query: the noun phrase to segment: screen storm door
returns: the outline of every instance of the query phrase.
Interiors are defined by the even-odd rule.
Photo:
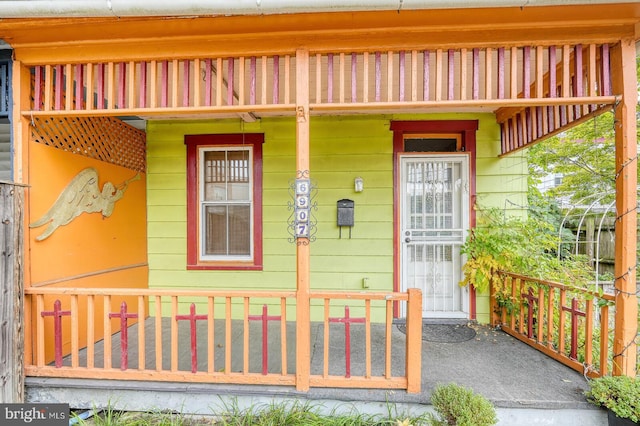
[[[421,155],[400,155],[401,187],[400,201],[401,275],[400,279],[402,291],[412,288],[420,288],[423,293],[423,318],[468,318],[469,304],[469,296],[467,287],[459,287],[464,260],[460,250],[469,230],[469,156],[465,154],[441,154]],[[402,305],[400,315],[406,316]]]

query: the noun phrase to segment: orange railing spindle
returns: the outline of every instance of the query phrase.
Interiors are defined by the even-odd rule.
[[[71,295],[71,305],[70,309],[71,313],[71,366],[75,368],[79,367],[79,329],[78,306],[78,295]]]
[[[156,294],[154,301],[155,319],[154,323],[155,327],[155,367],[156,371],[161,371],[163,367],[162,366],[163,343],[162,334],[162,311],[161,296]]]
[[[540,287],[538,290],[537,308],[536,315],[537,319],[538,317],[536,335],[536,341],[541,344],[544,340],[543,334],[544,324],[544,290]],[[549,318],[546,319],[549,320]]]
[[[282,296],[281,301],[280,309],[281,315],[281,366],[282,375],[285,376],[287,375],[287,335],[286,302],[286,298]]]
[[[108,312],[110,312],[111,306],[111,295],[104,295],[103,302],[103,313],[104,335],[107,336],[111,336],[111,320],[108,315]],[[110,337],[103,340],[104,347],[103,364],[105,369],[110,369],[112,365],[112,343]]]
[[[552,339],[554,329],[553,318],[555,298],[555,294],[556,290],[555,288],[550,288],[549,291],[548,301],[547,308],[548,308],[547,315],[548,320],[547,325],[546,344],[549,349],[553,349],[553,337]]]
[[[170,340],[171,362],[171,372],[178,372],[178,320],[177,316],[178,312],[178,296],[171,296],[171,309],[170,324],[171,335]]]
[[[208,339],[207,346],[207,370],[208,374],[214,373],[215,369],[215,331],[214,324],[215,326],[214,318],[215,320],[214,311],[214,297],[207,297],[207,311],[209,319],[207,323],[207,335]]]
[[[562,307],[566,305],[566,291],[563,287],[560,291],[560,296],[558,308],[559,316],[559,325],[558,330],[559,334],[557,346],[557,352],[562,355],[566,355],[565,352],[565,316]]]
[[[145,339],[146,335],[145,331],[146,308],[145,297],[141,295],[138,298],[138,321],[137,325],[138,333],[138,370],[146,370],[146,348]]]
[[[607,375],[609,371],[608,365],[609,357],[609,338],[608,340],[609,332],[609,306],[605,305],[601,307],[600,324],[601,324],[600,339],[600,364],[599,366],[601,375]]]
[[[386,300],[386,311],[385,334],[385,378],[390,379],[392,376],[391,365],[392,367],[392,358],[391,354],[392,348],[391,330],[393,318],[393,300]]]
[[[585,313],[586,311],[585,332],[585,348],[584,350],[585,364],[590,366],[593,362],[592,344],[593,332],[593,314],[594,310],[593,307],[594,301],[587,299]]]
[[[227,375],[231,374],[232,370],[231,358],[232,354],[231,337],[232,332],[231,321],[232,317],[231,308],[231,297],[225,297],[225,361],[225,368],[224,373]]]
[[[323,347],[324,351],[323,364],[323,377],[327,378],[329,374],[329,332],[330,330],[329,325],[330,312],[329,299],[325,297],[324,302],[324,337],[324,343]]]
[[[249,371],[249,316],[249,297],[244,297],[243,304],[243,335],[244,339],[243,362],[243,374],[247,374]]]
[[[365,302],[365,377],[370,378],[371,376],[371,300],[367,299]]]

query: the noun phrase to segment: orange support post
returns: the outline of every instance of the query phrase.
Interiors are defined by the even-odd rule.
[[[616,180],[616,203],[617,219],[615,227],[615,325],[613,351],[613,375],[636,376],[636,338],[638,331],[638,301],[636,291],[637,209],[637,155],[636,110],[637,99],[636,49],[634,40],[630,38],[623,40],[612,49],[611,54],[613,94],[623,95],[615,108]]]
[[[406,361],[407,393],[419,393],[421,390],[421,360],[422,352],[421,348],[422,344],[422,291],[416,288],[412,288],[408,290],[408,300],[406,324]]]
[[[305,391],[309,390],[310,370],[310,301],[309,297],[310,287],[310,250],[308,238],[298,238],[296,251],[297,257],[296,330],[296,390]],[[308,50],[297,50],[296,55],[296,167],[298,175],[304,173],[307,178],[310,165],[309,152],[309,56]]]

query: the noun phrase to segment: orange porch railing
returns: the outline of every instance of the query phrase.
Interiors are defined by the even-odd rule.
[[[381,292],[356,293],[326,292],[311,292],[311,313],[296,312],[295,291],[221,291],[126,289],[93,289],[40,287],[25,289],[27,330],[25,368],[26,376],[216,383],[283,385],[296,386],[295,364],[299,355],[295,339],[296,315],[312,315],[310,333],[321,344],[323,360],[316,372],[312,367],[307,382],[316,387],[356,387],[406,389],[410,392],[420,392],[421,338],[421,293],[415,289],[407,293]],[[401,347],[392,345],[394,303],[407,303],[407,322],[405,344]],[[364,353],[365,363],[356,362],[351,355]]]
[[[606,375],[610,371],[613,360],[612,345],[613,329],[611,312],[615,296],[581,288],[574,288],[555,282],[537,279],[512,273],[502,273],[504,293],[493,292],[492,299],[494,320],[504,331],[566,365],[590,377]]]

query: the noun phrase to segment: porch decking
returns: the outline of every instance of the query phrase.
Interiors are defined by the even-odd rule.
[[[586,402],[582,392],[587,388],[587,380],[580,374],[501,331],[475,324],[476,337],[459,343],[422,342],[422,393],[410,394],[400,390],[325,388],[312,387],[308,392],[299,392],[292,386],[233,385],[51,378],[27,377],[27,401],[68,402],[74,407],[88,409],[111,404],[120,409],[139,410],[155,406],[159,409],[210,415],[219,407],[230,400],[248,406],[278,400],[298,399],[315,401],[326,407],[345,405],[385,411],[388,403],[396,404],[402,410],[425,410],[436,384],[453,382],[469,387],[491,400],[498,409],[501,425],[536,424],[571,424],[594,425],[602,424],[602,413]],[[330,346],[329,357],[330,374],[345,375],[344,324],[332,324],[330,330]],[[322,374],[324,352],[323,323],[313,323],[311,331],[311,374]],[[372,375],[381,374],[384,370],[385,327],[372,325]],[[364,326],[353,324],[350,331],[352,340],[351,367],[352,375],[363,374],[364,356],[353,342],[364,340]],[[190,336],[186,328],[180,330],[179,369],[189,371],[191,367]],[[240,333],[233,332],[240,324],[234,324],[232,330],[232,369],[241,368],[244,340]],[[262,341],[257,338],[249,342],[250,371],[261,372]],[[113,367],[119,366],[120,334],[112,336]],[[281,361],[279,353],[269,353],[269,372],[280,369]],[[405,345],[393,345],[394,361],[404,358]],[[395,324],[391,334],[392,341],[404,342],[405,336]],[[288,348],[294,348],[295,336],[293,323],[288,325]],[[293,351],[287,356],[288,373],[295,371],[295,355]],[[280,348],[278,333],[270,333],[270,347]],[[394,374],[403,374],[404,362],[391,367]],[[136,353],[131,351],[129,368],[135,368]],[[129,328],[129,338],[135,342],[136,325]],[[198,359],[198,370],[207,371],[204,360]],[[260,336],[259,324],[255,324],[256,330],[255,337]],[[96,356],[103,347],[96,344]],[[147,320],[146,327],[153,327],[152,321]],[[151,353],[146,359],[154,360]],[[224,343],[216,341],[216,347]]]

